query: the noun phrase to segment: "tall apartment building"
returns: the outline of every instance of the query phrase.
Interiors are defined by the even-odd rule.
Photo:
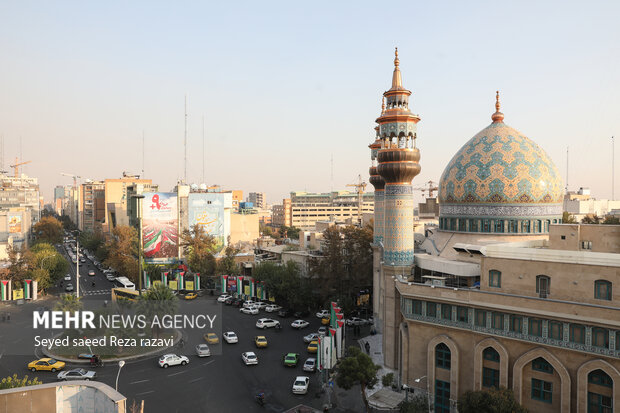
[[[128,193],[128,187],[138,184],[148,185],[152,185],[152,179],[142,179],[135,175],[131,175],[124,173],[120,179],[107,179],[104,181],[105,201],[105,218],[103,228],[104,232],[111,232],[116,226],[129,225],[128,204],[129,200]]]
[[[81,231],[91,232],[100,231],[102,230],[101,226],[105,220],[105,182],[101,181],[91,181],[81,184],[81,217],[79,227]]]
[[[247,201],[253,203],[254,207],[260,209],[266,208],[265,207],[265,194],[262,192],[250,192],[248,196]]]
[[[4,174],[0,174],[0,209],[20,207],[30,210],[31,225],[35,224],[39,221],[41,213],[39,187],[37,178],[31,178],[22,173],[20,178]]]
[[[283,203],[280,205],[272,205],[272,220],[271,224],[276,227],[285,226],[292,227],[291,216],[291,198],[286,198],[288,199],[283,199]]]

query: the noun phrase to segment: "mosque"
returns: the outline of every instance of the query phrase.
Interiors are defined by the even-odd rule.
[[[498,387],[511,388],[519,402],[534,412],[612,412],[620,396],[620,293],[612,285],[620,279],[620,226],[562,224],[563,182],[557,167],[541,147],[517,130],[505,124],[497,91],[491,122],[458,150],[446,167],[439,182],[439,225],[426,230],[425,237],[414,238],[413,193],[412,180],[421,172],[421,153],[417,146],[417,125],[421,118],[412,112],[411,92],[403,87],[399,56],[396,49],[391,88],[385,91],[374,142],[369,145],[371,152],[370,182],[375,191],[373,258],[373,308],[376,326],[382,337],[383,364],[398,371],[398,382],[428,394],[435,412],[456,412],[456,400],[464,391]]]

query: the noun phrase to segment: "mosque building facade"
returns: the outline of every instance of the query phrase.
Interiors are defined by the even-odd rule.
[[[374,142],[369,147],[371,151],[370,181],[375,189],[375,230],[373,246],[373,308],[376,328],[381,335],[384,366],[397,370],[399,383],[429,394],[435,413],[455,412],[457,398],[466,391],[505,387],[512,389],[517,400],[532,412],[620,412],[620,288],[614,286],[620,279],[620,226],[562,224],[563,183],[557,168],[543,149],[520,132],[505,124],[497,92],[492,122],[467,142],[446,166],[439,184],[439,226],[428,229],[423,240],[414,242],[411,182],[420,171],[420,152],[416,145],[418,116],[410,111],[412,93],[403,87],[397,52],[391,88],[386,91]]]

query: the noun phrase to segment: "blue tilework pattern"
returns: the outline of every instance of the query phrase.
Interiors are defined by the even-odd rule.
[[[373,240],[375,244],[383,243],[384,221],[384,191],[374,191],[374,236]]]
[[[408,189],[411,189],[411,185],[401,185],[401,190],[388,191],[388,187],[394,187],[397,185],[386,185],[386,189],[384,197],[384,225],[383,229],[384,261],[386,265],[391,265],[402,266],[413,265],[414,240],[413,227],[413,215],[414,205],[413,196]]]

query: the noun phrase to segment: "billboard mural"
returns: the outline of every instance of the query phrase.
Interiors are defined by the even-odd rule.
[[[178,216],[177,197],[176,193],[145,193],[143,205],[143,248],[145,261],[155,263],[174,262],[178,257]]]
[[[8,232],[11,233],[21,233],[22,231],[22,219],[21,214],[9,214],[7,215],[8,227]]]
[[[203,227],[207,233],[215,237],[218,249],[226,244],[229,231],[226,219],[225,209],[232,200],[231,194],[223,193],[190,193],[188,202],[189,216],[189,226],[199,225]]]

